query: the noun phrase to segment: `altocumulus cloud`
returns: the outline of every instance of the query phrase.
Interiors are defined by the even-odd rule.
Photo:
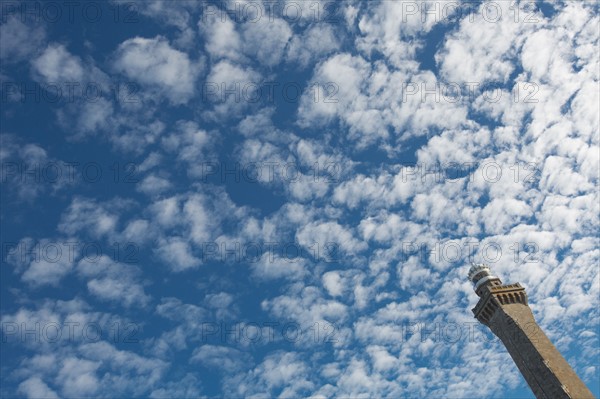
[[[447,2],[284,1],[170,2],[152,1],[103,3],[96,19],[76,8],[57,19],[40,9],[7,8],[0,25],[2,208],[2,396],[73,397],[523,397],[531,394],[504,348],[470,314],[477,298],[465,278],[470,260],[488,262],[505,281],[524,284],[537,321],[593,392],[598,396],[598,325],[599,131],[598,6],[591,2],[484,2],[449,8]]]

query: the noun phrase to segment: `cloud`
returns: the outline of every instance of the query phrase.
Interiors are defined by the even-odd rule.
[[[315,323],[321,323],[324,325],[343,322],[348,316],[348,307],[337,300],[325,299],[322,292],[319,288],[312,286],[298,287],[284,295],[278,296],[272,299],[264,300],[261,305],[263,309],[268,311],[279,320],[291,320],[298,323],[301,326],[309,326]],[[312,337],[305,335],[300,338],[306,343],[310,344]]]
[[[31,377],[26,380],[20,383],[18,389],[19,392],[24,395],[28,398],[42,398],[53,399],[59,397],[56,392],[49,387],[45,382],[38,377]]]
[[[387,207],[395,205],[399,203],[404,203],[414,195],[415,187],[414,180],[416,176],[408,175],[413,173],[404,171],[395,175],[391,175],[383,171],[377,176],[366,176],[362,174],[358,174],[351,179],[345,180],[335,187],[333,194],[333,199],[336,203],[343,204],[353,210],[363,203],[369,203],[373,206],[382,207]]]
[[[524,219],[531,216],[533,212],[531,209],[525,202],[514,199],[494,199],[485,206],[481,213],[483,218],[486,231],[491,234],[498,233],[509,230],[511,227],[516,225]]]
[[[189,234],[191,240],[198,244],[207,243],[213,235],[218,222],[212,217],[211,206],[208,199],[204,196],[199,194],[191,196],[184,204],[183,209],[184,216],[188,222],[190,227]]]
[[[222,60],[212,66],[203,87],[204,92],[203,95],[205,101],[209,101],[214,104],[212,110],[206,112],[206,116],[212,119],[221,119],[225,117],[240,116],[242,112],[255,103],[255,98],[263,92],[256,92],[256,90],[261,90],[262,80],[261,75],[250,67],[246,67],[239,65],[227,60]]]
[[[231,373],[248,366],[251,362],[251,356],[233,348],[223,346],[207,345],[202,345],[194,350],[189,362],[198,363],[209,369],[217,369],[226,373]]]
[[[270,280],[283,279],[296,280],[300,279],[307,274],[306,268],[308,265],[307,260],[300,258],[289,259],[285,257],[283,258],[266,252],[258,261],[252,263],[252,273],[257,279],[266,281]]]
[[[178,29],[178,38],[173,42],[182,47],[189,48],[194,46],[195,34],[194,30],[190,25],[194,17],[194,13],[201,7],[201,3],[187,2],[172,3],[162,0],[150,0],[146,1],[140,1],[136,2],[134,7],[130,8],[125,7],[124,10],[126,15],[125,19],[129,22],[142,22],[137,17],[136,12],[154,19],[166,27],[174,27]]]
[[[581,192],[585,192],[593,188],[592,184],[583,176],[576,172],[569,164],[571,161],[564,157],[550,156],[545,160],[541,175],[540,184],[540,188],[544,189],[552,193],[567,195],[574,195]]]
[[[190,60],[187,54],[171,47],[167,40],[160,35],[153,38],[134,37],[121,43],[115,53],[113,67],[116,71],[122,73],[130,79],[141,84],[149,90],[157,93],[169,99],[172,104],[185,104],[196,94],[195,83],[202,68],[196,63]]]
[[[411,137],[428,135],[430,130],[458,128],[466,123],[467,110],[465,106],[455,101],[439,101],[433,96],[425,96],[425,88],[441,89],[436,76],[429,71],[407,72],[391,69],[382,62],[369,63],[367,59],[346,53],[332,55],[315,68],[311,82],[319,90],[320,96],[316,98],[315,89],[305,92],[301,98],[298,114],[298,122],[301,127],[323,128],[338,120],[341,124],[344,134],[343,138],[356,145],[359,149],[379,143],[386,149],[393,151],[386,143],[394,137],[398,141]]]
[[[12,134],[2,133],[0,137],[2,148],[0,152],[0,159],[3,164],[2,183],[12,188],[7,194],[7,198],[15,193],[19,200],[32,203],[43,194],[55,195],[76,184],[75,178],[66,172],[70,170],[68,164],[49,155],[47,150],[38,144],[24,142]]]
[[[59,127],[84,133],[67,147],[78,151],[95,131],[118,151],[134,154],[140,181],[133,185],[74,187],[74,191],[57,190],[46,211],[59,222],[54,228],[64,237],[101,243],[103,247],[133,242],[139,245],[140,264],[130,264],[104,256],[94,263],[76,253],[74,262],[35,264],[29,255],[7,257],[18,278],[8,288],[8,311],[2,317],[3,326],[96,323],[108,335],[94,342],[80,334],[70,339],[66,333],[56,342],[24,340],[17,333],[6,337],[21,356],[8,359],[7,393],[28,396],[175,397],[220,396],[235,397],[442,397],[519,396],[527,388],[504,348],[469,312],[478,300],[465,276],[470,258],[485,260],[486,244],[500,245],[501,257],[488,263],[505,282],[525,285],[536,320],[587,382],[597,377],[598,317],[598,164],[597,9],[588,3],[571,3],[534,13],[539,23],[523,23],[527,10],[502,6],[503,20],[492,24],[481,15],[493,3],[482,3],[443,21],[422,9],[438,12],[444,3],[350,2],[339,6],[340,24],[309,20],[327,2],[301,3],[303,17],[252,21],[212,18],[196,3],[139,2],[140,15],[157,20],[150,38],[135,37],[124,40],[109,60],[116,75],[142,86],[141,101],[126,105],[106,97],[95,103],[59,108]],[[90,60],[99,53],[74,53],[76,46],[52,43],[38,49],[7,47],[15,59],[29,55],[33,78],[42,83],[52,78],[103,76]],[[253,187],[220,181],[218,172],[205,182],[206,163],[293,163],[299,179],[269,178],[266,170]],[[253,104],[242,97],[244,85],[292,76],[306,88],[300,104]],[[279,337],[270,343],[204,343],[207,322],[217,324],[223,320],[238,331],[252,320],[279,322],[277,328],[260,330]],[[262,253],[252,262],[231,262],[232,256],[206,255],[207,242],[222,250],[259,242],[297,243],[307,255],[291,260],[282,254]],[[54,159],[46,140],[22,141],[2,140],[1,161],[39,163]],[[472,78],[500,89],[500,101],[489,102],[490,89],[453,103],[430,92],[451,80],[464,84]],[[135,325],[139,346],[113,341],[118,328]],[[303,334],[290,342],[279,335],[280,329],[296,323]],[[195,87],[214,82],[216,91],[201,100]],[[221,11],[252,4],[231,1],[219,5]],[[463,249],[456,258],[442,249],[448,244]],[[21,241],[28,245],[50,242],[36,236]],[[52,187],[30,191],[31,198],[49,193]],[[466,167],[456,172],[443,169],[453,162]],[[406,95],[406,84],[416,84],[420,92]],[[213,371],[217,378],[208,384],[202,371]],[[210,63],[202,80],[203,51]],[[533,83],[535,101],[523,100]],[[51,300],[58,290],[67,301]],[[485,387],[473,382],[485,374]],[[99,154],[112,155],[99,143]]]
[[[221,58],[226,58],[233,61],[240,61],[244,59],[242,41],[240,35],[237,31],[234,22],[228,18],[222,18],[215,14],[204,14],[198,23],[198,27],[206,39],[204,45],[208,54],[216,61]]]
[[[147,220],[143,219],[135,219],[128,222],[127,225],[121,234],[123,241],[130,244],[133,243],[144,244],[152,238],[156,236],[157,230],[155,226],[151,225]]]
[[[325,273],[322,277],[323,285],[328,292],[332,296],[339,296],[343,294],[344,288],[339,272],[332,272],[334,271]]]
[[[24,359],[18,366],[16,375],[19,380],[23,379],[19,386],[19,392],[33,398],[42,397],[77,397],[93,395],[109,396],[140,395],[147,393],[157,385],[164,373],[168,365],[164,362],[153,358],[146,358],[126,350],[119,350],[106,341],[83,343],[77,346],[58,346],[55,342],[47,354],[37,355]]]
[[[34,288],[38,288],[45,285],[56,287],[62,279],[68,275],[73,269],[75,260],[80,256],[81,245],[78,248],[78,243],[71,239],[44,239],[36,240],[26,237],[16,243],[6,242],[4,257],[7,263],[14,266],[14,272],[21,275],[21,280]]]
[[[288,42],[293,34],[292,30],[286,21],[280,18],[260,18],[257,22],[250,21],[245,23],[243,27],[243,39],[245,44],[243,48],[246,53],[265,66],[272,67],[280,63],[284,54]]]
[[[70,357],[63,360],[56,379],[58,384],[62,385],[62,392],[68,396],[81,396],[94,395],[97,391],[99,387],[99,381],[96,376],[96,372],[101,363]]]
[[[291,63],[297,62],[304,68],[319,59],[335,51],[340,49],[341,45],[339,36],[340,32],[336,31],[333,26],[325,24],[318,24],[308,28],[300,35],[294,35],[290,41],[287,50],[287,61]]]
[[[213,134],[206,131],[200,128],[197,123],[190,121],[185,121],[181,120],[176,123],[175,128],[170,134],[164,136],[161,141],[164,149],[186,164],[187,172],[190,176],[205,179],[209,174],[209,166],[211,165],[212,151],[216,143],[216,139]]]
[[[64,45],[56,44],[51,44],[38,58],[33,61],[34,70],[41,75],[44,80],[49,83],[76,82],[81,82],[84,74],[84,68],[80,58],[69,53],[66,49]]]
[[[156,201],[149,206],[150,211],[154,217],[154,220],[159,223],[160,226],[168,228],[180,223],[181,219],[181,211],[180,198],[174,196]]]
[[[171,188],[171,184],[169,179],[151,174],[145,177],[138,185],[138,190],[150,196],[157,195],[169,190]]]
[[[150,393],[150,398],[164,398],[166,399],[176,397],[200,397],[202,390],[202,382],[193,374],[188,372],[183,379],[176,381],[168,381],[161,385],[163,386],[155,390]]]
[[[337,248],[347,253],[358,253],[366,248],[366,244],[355,238],[351,230],[349,230],[336,222],[312,222],[307,225],[302,227],[297,231],[296,236],[299,243],[307,248],[309,248],[316,244],[323,248],[332,244]]]
[[[72,270],[74,260],[73,247],[66,243],[60,242],[53,242],[50,240],[43,240],[35,244],[33,251],[39,251],[31,259],[28,267],[21,276],[22,280],[34,286],[48,285],[55,286]],[[21,241],[22,245],[28,245]]]
[[[39,26],[29,26],[18,18],[16,15],[11,15],[8,11],[4,16],[2,25],[0,25],[0,57],[4,63],[12,63],[27,60],[39,51],[46,37],[46,33],[43,27]]]
[[[436,60],[440,65],[440,74],[449,82],[461,83],[468,82],[475,82],[482,84],[489,82],[506,82],[514,68],[514,59],[526,35],[542,23],[543,17],[539,12],[534,15],[528,14],[527,18],[538,23],[524,23],[514,19],[519,17],[511,18],[516,11],[510,8],[510,3],[500,3],[481,4],[476,11],[461,20],[458,30],[445,39],[443,48],[436,55]]]
[[[94,238],[100,238],[112,235],[117,227],[119,216],[115,211],[126,205],[127,201],[117,200],[103,204],[99,204],[94,200],[81,197],[76,197],[71,202],[67,210],[63,213],[58,229],[67,234],[74,234],[80,232],[85,232]]]
[[[149,302],[151,298],[144,291],[143,285],[140,281],[141,270],[136,266],[124,263],[115,262],[105,255],[97,259],[93,259],[85,257],[78,262],[77,267],[77,271],[80,276],[87,280],[87,288],[91,295],[101,300],[112,302],[127,308],[134,307],[145,307]],[[139,251],[139,247],[134,246],[134,251]],[[133,261],[131,260],[125,259],[125,261]]]
[[[190,244],[184,239],[180,237],[171,237],[159,241],[155,250],[157,254],[170,269],[176,272],[184,271],[188,269],[195,268],[201,264],[201,260],[193,255]]]
[[[401,68],[414,68],[418,65],[415,60],[416,53],[424,44],[422,36],[431,30],[435,23],[441,20],[438,15],[419,12],[421,7],[426,7],[427,3],[420,3],[416,10],[409,3],[389,2],[384,2],[374,7],[370,7],[358,17],[358,28],[360,33],[355,40],[355,47],[369,56],[377,51],[383,54],[395,66]]]
[[[231,378],[231,383],[224,387],[228,396],[241,396],[252,397],[266,394],[270,396],[287,397],[305,396],[310,390],[314,388],[314,384],[308,380],[309,369],[307,364],[302,360],[298,354],[291,352],[277,352],[265,357],[264,361],[253,369],[249,369],[247,373]]]

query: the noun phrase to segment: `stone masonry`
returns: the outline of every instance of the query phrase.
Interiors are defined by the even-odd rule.
[[[591,392],[548,338],[536,322],[528,305],[527,295],[524,288],[518,283],[504,285],[498,277],[492,275],[488,266],[480,264],[472,266],[469,272],[469,278],[475,286],[475,290],[480,299],[473,311],[475,317],[483,324],[489,327],[492,331],[503,343],[536,397],[540,399],[557,399],[562,398],[581,399],[594,398]]]

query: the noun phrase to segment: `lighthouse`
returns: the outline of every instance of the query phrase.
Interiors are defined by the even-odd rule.
[[[535,395],[539,399],[555,399],[564,398],[581,399],[594,398],[591,392],[552,343],[536,322],[528,303],[528,298],[524,288],[519,283],[503,284],[499,277],[495,276],[487,265],[481,264],[473,264],[468,273],[469,280],[473,283],[475,292],[480,298],[477,304],[472,310],[475,318],[488,327],[502,342]]]

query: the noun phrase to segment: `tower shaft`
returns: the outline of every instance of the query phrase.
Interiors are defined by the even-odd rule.
[[[475,317],[483,324],[488,326],[491,330],[503,343],[526,381],[538,399],[554,399],[565,398],[580,399],[595,398],[591,392],[552,343],[536,322],[528,304],[528,299],[525,290],[519,283],[503,285],[499,278],[491,275],[489,268],[483,265],[475,265],[470,270],[469,277],[475,284],[476,291],[480,298],[473,311]]]
[[[491,329],[494,334],[501,340],[537,399],[582,398],[593,398],[592,394],[538,325],[527,303],[527,297],[524,289],[518,284],[493,286],[481,300],[477,307],[473,310],[476,318]]]

